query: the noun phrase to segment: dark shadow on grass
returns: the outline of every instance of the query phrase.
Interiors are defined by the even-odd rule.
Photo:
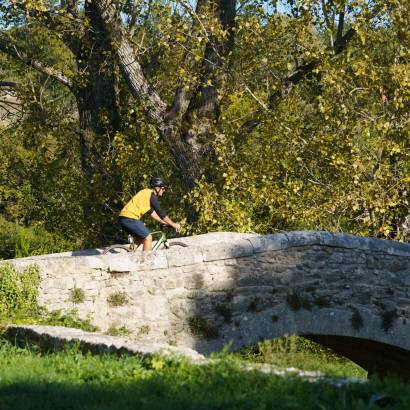
[[[211,371],[209,379],[205,374],[197,375],[195,372],[186,378],[173,378],[171,374],[164,376],[159,375],[142,380],[126,383],[116,383],[105,385],[89,383],[80,384],[54,383],[50,382],[42,383],[15,383],[0,387],[0,410],[63,410],[86,409],[112,410],[117,409],[126,410],[130,409],[169,410],[193,409],[198,410],[260,409],[294,409],[315,410],[319,408],[332,408],[336,410],[352,409],[369,402],[381,387],[378,383],[366,385],[352,385],[339,388],[326,384],[310,383],[295,379],[268,376],[251,372],[235,372],[231,370],[230,373],[222,372],[216,373]],[[400,400],[395,401],[394,409],[408,409],[410,394],[402,385]],[[398,389],[397,383],[394,388]]]

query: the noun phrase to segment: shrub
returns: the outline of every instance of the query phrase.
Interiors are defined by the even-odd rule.
[[[74,248],[74,244],[58,235],[48,232],[40,225],[29,227],[28,228],[20,226],[18,224],[7,221],[2,217],[0,217],[0,258],[8,259],[46,254],[65,251]]]
[[[18,273],[12,265],[8,264],[0,264],[0,317],[13,317],[21,315],[37,315],[39,308],[37,303],[38,291],[38,287],[40,280],[40,276],[38,267],[34,265],[31,265],[25,269],[22,273]]]

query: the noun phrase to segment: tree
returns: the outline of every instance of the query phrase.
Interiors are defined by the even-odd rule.
[[[84,200],[84,220],[88,221],[103,210],[98,203],[91,216],[90,198],[99,198],[99,188],[95,182],[95,175],[100,175],[103,184],[107,186],[105,191],[116,193],[121,190],[121,180],[115,169],[105,170],[102,165],[101,156],[105,149],[105,142],[111,139],[120,126],[117,68],[112,58],[111,45],[101,28],[101,23],[93,2],[85,2],[84,9],[80,10],[78,0],[63,1],[56,7],[46,8],[42,2],[23,1],[19,3],[7,2],[0,8],[7,26],[0,34],[0,50],[34,69],[68,89],[75,99],[78,112],[78,124],[77,133],[79,137],[81,165],[85,181],[88,187],[88,196]],[[114,195],[104,203],[111,207],[115,204],[116,196]],[[57,47],[57,52],[50,56],[47,52]]]
[[[111,199],[98,193],[106,180],[119,181],[118,175],[126,173],[123,165],[125,156],[129,167],[135,166],[129,152],[136,139],[152,144],[151,163],[138,164],[140,168],[129,176],[151,168],[159,151],[173,160],[186,201],[194,205],[200,215],[195,230],[200,231],[208,227],[238,229],[273,229],[296,226],[304,221],[324,227],[339,225],[335,219],[319,217],[325,208],[333,215],[343,215],[350,230],[359,211],[363,221],[369,210],[368,201],[380,194],[380,189],[372,183],[365,202],[348,189],[348,168],[339,166],[351,148],[346,144],[365,144],[372,156],[382,142],[382,130],[374,131],[369,140],[359,138],[357,129],[366,122],[357,113],[363,111],[375,121],[380,106],[371,102],[376,88],[391,89],[388,99],[398,104],[398,98],[405,99],[404,75],[393,61],[398,47],[386,59],[385,70],[364,70],[369,60],[369,42],[379,38],[391,40],[390,33],[395,32],[406,42],[405,21],[407,6],[405,0],[371,1],[336,0],[291,0],[276,2],[229,0],[199,0],[194,7],[190,1],[139,1],[89,0],[82,9],[76,0],[45,5],[39,1],[24,1],[18,7],[2,6],[10,25],[2,33],[0,48],[7,54],[51,78],[70,91],[77,104],[82,171],[88,183],[89,198],[97,198],[100,204],[109,204],[121,189],[121,180],[113,186]],[[352,207],[361,209],[352,212],[341,209],[344,203],[337,202],[329,187],[333,187]],[[107,162],[104,149],[107,145],[116,149],[114,160]],[[394,108],[392,103],[390,122],[395,124],[394,115],[401,117],[406,108]],[[390,68],[396,73],[397,85],[385,79]],[[389,159],[402,173],[407,162]],[[404,215],[400,200],[396,205],[395,220]],[[381,220],[375,216],[371,234],[380,230]],[[55,34],[41,51],[46,32]],[[217,216],[222,214],[231,225],[218,224]],[[371,173],[373,158],[362,167]],[[371,89],[366,98],[355,89]],[[306,209],[297,203],[302,197],[306,202]],[[369,232],[369,225],[363,224],[361,232]],[[267,195],[275,205],[265,203]],[[94,205],[94,219],[100,207]],[[276,198],[266,194],[271,191],[276,193]],[[340,194],[349,190],[349,197]]]
[[[131,45],[116,8],[119,3],[111,0],[95,0],[95,4],[108,33],[114,44],[114,48],[124,76],[134,96],[140,99],[145,109],[145,113],[155,124],[162,139],[167,142],[176,162],[185,186],[190,189],[201,175],[208,174],[202,160],[204,156],[213,156],[209,149],[209,140],[214,137],[215,128],[221,109],[221,103],[226,93],[229,71],[229,66],[234,55],[235,31],[238,27],[236,11],[240,3],[235,0],[220,0],[198,1],[195,11],[184,1],[178,2],[191,18],[189,30],[195,32],[207,15],[211,23],[205,30],[206,42],[201,55],[191,49],[195,46],[189,38],[184,48],[200,62],[197,66],[189,61],[189,76],[199,79],[191,84],[182,84],[175,92],[172,102],[168,104],[163,100],[144,74],[136,54]],[[268,97],[266,104],[261,104],[265,109],[274,110],[282,98],[296,84],[313,73],[324,60],[334,58],[345,50],[358,30],[351,25],[359,21],[372,19],[386,7],[377,2],[369,2],[358,4],[349,1],[331,2],[306,1],[302,2],[288,1],[292,15],[299,25],[303,24],[310,28],[324,29],[328,39],[328,46],[319,50],[313,55],[295,55],[291,56],[296,63],[292,71],[281,78],[281,83]],[[259,123],[254,114],[252,119],[246,122],[240,132],[247,132]],[[346,14],[350,17],[350,27],[346,28]],[[260,26],[261,21],[255,21],[256,26]]]

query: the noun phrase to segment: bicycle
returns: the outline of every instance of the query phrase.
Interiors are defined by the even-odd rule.
[[[180,247],[188,247],[188,245],[182,242],[178,241],[169,242],[166,233],[166,231],[170,229],[170,225],[162,224],[160,226],[160,231],[156,231],[151,233],[152,237],[159,236],[155,244],[152,249],[152,251],[163,249],[168,249],[171,247],[179,246]],[[129,246],[119,244],[115,245],[111,245],[104,250],[103,254],[113,253],[128,252],[132,252],[137,250],[140,245],[136,243],[134,238],[132,235],[128,235]]]

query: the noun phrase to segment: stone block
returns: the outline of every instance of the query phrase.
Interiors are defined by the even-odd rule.
[[[203,262],[203,258],[201,248],[197,247],[189,247],[185,248],[181,247],[173,247],[166,251],[166,256],[168,263],[168,267],[177,267],[181,266],[198,264]]]
[[[81,262],[83,262],[84,266],[88,267],[92,269],[97,269],[106,270],[107,268],[106,260],[100,256],[88,256],[84,257],[81,257]]]
[[[268,251],[273,250],[280,250],[288,248],[288,237],[284,234],[280,233],[278,234],[274,234],[261,236],[257,236],[247,239],[251,244],[255,253],[259,253]]]
[[[251,238],[248,240],[244,240],[242,239],[233,243],[216,243],[202,248],[203,257],[203,261],[207,262],[212,261],[227,259],[235,258],[239,258],[252,255],[253,253],[253,248],[250,242]]]
[[[109,272],[128,272],[145,270],[168,269],[168,264],[166,256],[164,252],[158,251],[156,252],[152,252],[142,253],[132,252],[124,254],[106,255],[101,256],[108,267]]]
[[[220,292],[229,291],[236,288],[237,284],[233,279],[225,279],[223,280],[217,279],[206,285],[208,286],[206,287],[209,292]]]

